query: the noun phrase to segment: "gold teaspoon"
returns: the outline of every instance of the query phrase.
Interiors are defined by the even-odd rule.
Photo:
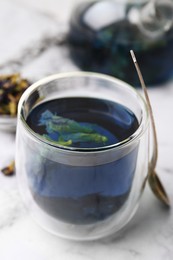
[[[167,206],[170,207],[170,202],[167,194],[155,170],[156,164],[157,164],[158,154],[158,146],[156,130],[153,113],[150,101],[145,83],[141,72],[133,50],[130,51],[136,70],[144,93],[148,108],[151,121],[151,122],[153,137],[154,148],[153,155],[149,164],[148,181],[151,188],[151,189],[156,197],[163,203]]]

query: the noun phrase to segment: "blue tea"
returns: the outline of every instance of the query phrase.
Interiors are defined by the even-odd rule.
[[[36,156],[30,150],[28,153],[26,168],[30,189],[33,197],[39,207],[55,218],[68,223],[79,224],[91,224],[105,219],[114,214],[121,208],[128,198],[131,188],[136,167],[138,147],[136,146],[125,154],[108,162],[104,162],[84,164],[80,159],[75,163],[71,163],[71,159],[64,163],[55,161],[44,157],[44,151]],[[74,150],[86,155],[95,152],[109,151],[116,144],[130,137],[136,131],[139,126],[138,120],[132,111],[126,107],[118,103],[102,99],[79,97],[70,97],[51,100],[38,105],[30,112],[27,119],[27,123],[34,132],[38,134],[43,141],[50,143],[50,146],[59,146],[59,149],[63,151],[68,150],[69,156],[73,154]]]
[[[88,71],[92,71],[112,75],[135,86],[139,84],[139,80],[129,53],[130,49],[134,50],[144,76],[146,84],[159,84],[168,80],[173,76],[173,29],[172,25],[166,30],[156,37],[154,35],[155,24],[157,21],[161,28],[162,27],[161,20],[169,19],[170,14],[172,11],[170,7],[165,8],[160,5],[155,12],[151,10],[152,13],[150,19],[153,19],[153,27],[149,28],[154,31],[150,38],[140,27],[140,21],[134,21],[136,12],[140,19],[142,7],[145,8],[145,1],[136,1],[132,4],[133,1],[108,1],[85,1],[77,6],[72,15],[70,23],[70,28],[68,38],[70,50],[70,54],[75,63],[83,70]],[[154,20],[153,16],[157,14],[158,13]],[[172,14],[169,20],[172,21]],[[143,2],[144,7],[143,7],[141,2]]]

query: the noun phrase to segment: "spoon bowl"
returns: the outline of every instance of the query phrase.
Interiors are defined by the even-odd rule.
[[[151,189],[155,196],[163,203],[168,207],[170,207],[170,203],[169,198],[159,178],[155,170],[151,171],[150,171],[148,178],[148,181]]]

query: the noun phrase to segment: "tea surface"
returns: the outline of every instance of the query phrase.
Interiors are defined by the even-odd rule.
[[[136,117],[129,109],[122,105],[111,101],[93,98],[75,97],[70,98],[64,98],[48,101],[39,105],[32,110],[27,119],[27,123],[33,130],[44,138],[52,142],[56,145],[61,145],[69,147],[84,148],[94,148],[112,145],[122,141],[126,139],[136,131],[138,124]]]

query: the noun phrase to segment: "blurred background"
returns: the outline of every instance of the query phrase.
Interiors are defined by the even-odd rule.
[[[0,72],[20,70],[24,75],[34,80],[41,77],[58,72],[81,69],[82,70],[99,72],[112,75],[121,79],[131,84],[136,87],[140,84],[137,76],[129,53],[130,49],[134,49],[140,65],[147,85],[159,85],[164,83],[171,79],[173,74],[173,0],[138,0],[102,0],[96,1],[84,0],[66,0],[62,1],[58,0],[40,0],[36,1],[32,0],[8,0],[0,2],[0,18],[1,26],[0,31],[2,40],[0,47],[1,58],[0,65]]]
[[[77,70],[77,68],[71,61],[68,56],[68,48],[67,44],[64,44],[64,37],[67,33],[68,27],[68,19],[73,5],[76,0],[67,0],[63,1],[57,0],[41,0],[37,1],[31,0],[2,0],[0,3],[0,33],[1,37],[0,50],[1,55],[0,66],[0,74],[6,74],[20,72],[22,76],[27,78],[32,82],[33,82],[45,76],[62,71]]]
[[[82,1],[78,0],[63,0],[65,1],[57,0],[36,0],[38,1],[32,0],[6,0],[12,3],[20,4],[20,6],[26,6],[29,8],[33,8],[33,9],[51,16],[55,16],[53,17],[60,21],[66,22],[70,15],[71,11],[71,10],[75,4],[77,4]]]

